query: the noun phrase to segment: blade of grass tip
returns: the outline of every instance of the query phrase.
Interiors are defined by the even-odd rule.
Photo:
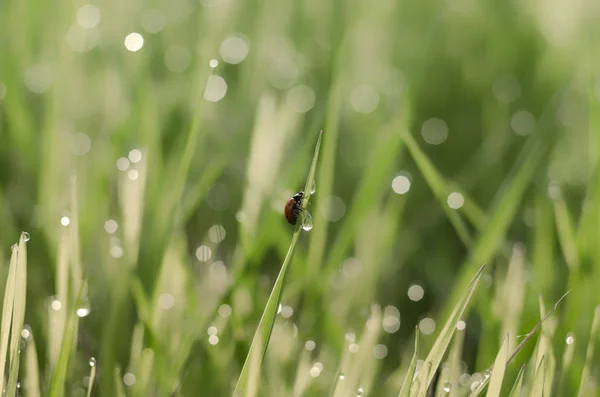
[[[92,357],[89,362],[90,368],[90,372],[86,397],[91,397],[92,392],[95,381],[97,367],[97,363],[95,359]]]
[[[16,273],[17,263],[17,257],[18,245],[12,245],[12,252],[7,279],[3,304],[2,317],[0,325],[0,388],[4,389],[5,379],[4,381],[7,355],[9,347],[9,339],[12,317],[13,319],[13,310],[15,294]]]
[[[419,344],[419,335],[420,331],[417,325],[415,329],[415,347],[413,355],[406,374],[403,381],[398,397],[410,397],[410,391],[415,371],[418,358]]]
[[[521,368],[514,383],[510,393],[509,397],[519,397],[521,393],[522,384],[526,366],[525,367],[525,363]]]
[[[278,307],[281,298],[285,276],[293,255],[294,249],[300,234],[305,215],[303,214],[302,222],[298,222],[294,231],[289,248],[262,315],[241,372],[234,390],[234,396],[244,396],[248,395],[250,375],[251,371],[259,370],[267,348]],[[304,191],[305,193],[303,204],[304,209],[308,205],[311,194],[311,186],[314,179],[322,137],[322,130],[319,134]],[[260,352],[260,358],[258,368],[254,368],[254,358],[258,349]]]
[[[116,397],[126,397],[126,396],[123,385],[122,378],[122,373],[120,367],[116,367],[114,372],[115,376],[114,377],[115,383]]]
[[[35,339],[30,329],[26,329],[29,333],[26,339],[25,362],[25,371],[24,394],[29,397],[41,397],[40,385],[39,366],[35,341]]]
[[[22,232],[19,243],[17,254],[17,263],[15,275],[15,292],[12,323],[11,338],[10,370],[8,381],[7,395],[11,396],[16,395],[20,362],[20,352],[21,334],[24,323],[26,303],[27,264],[27,255],[26,240],[30,240],[28,234]]]
[[[493,370],[489,384],[487,392],[486,397],[499,397],[501,392],[503,380],[504,378],[507,360],[509,352],[509,336],[510,335],[506,334],[499,351],[497,355],[494,363]]]
[[[448,191],[446,187],[446,183],[427,156],[421,149],[409,131],[402,129],[401,132],[405,143],[420,171],[422,173],[430,188],[440,203],[445,213],[464,245],[468,247],[471,245],[471,237],[467,227],[464,221],[461,217],[458,212],[450,208],[446,203]]]
[[[49,397],[62,397],[64,394],[64,389],[69,362],[72,355],[72,350],[74,346],[74,341],[76,337],[76,331],[78,327],[78,317],[76,314],[76,308],[79,307],[86,293],[87,287],[87,282],[81,283],[77,298],[74,305],[68,314],[68,319],[62,341],[58,360],[51,379]]]
[[[546,361],[543,356],[538,367],[533,381],[533,385],[530,393],[530,397],[542,397],[544,389],[545,369]]]
[[[575,229],[573,225],[573,221],[565,202],[561,194],[559,185],[551,185],[550,189],[553,201],[556,223],[560,246],[567,265],[572,270],[578,269],[580,264]]]
[[[587,346],[585,363],[581,378],[579,390],[578,397],[582,397],[588,395],[587,387],[590,381],[590,377],[593,363],[593,359],[595,347],[596,334],[600,325],[600,306],[597,306],[594,315],[590,334],[590,338]]]
[[[431,382],[438,368],[455,331],[458,322],[462,316],[475,290],[482,275],[485,265],[483,265],[477,272],[465,290],[462,297],[457,303],[453,311],[446,322],[442,330],[438,336],[425,361],[425,363],[431,364],[431,371],[428,372],[428,377],[424,377],[424,373],[420,373],[416,381],[419,386],[418,389],[427,388]],[[416,395],[412,391],[411,396]]]

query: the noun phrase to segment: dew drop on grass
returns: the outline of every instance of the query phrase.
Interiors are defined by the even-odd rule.
[[[310,190],[311,194],[314,194],[316,191],[316,182],[314,179],[311,184]]]
[[[306,231],[310,231],[313,227],[313,221],[312,217],[308,211],[305,211],[304,214],[302,224],[302,228]]]
[[[573,333],[568,333],[566,339],[566,343],[570,345],[574,343],[575,340],[574,337]]]
[[[356,393],[356,396],[358,397],[363,396],[364,392],[364,389],[361,387],[359,387]]]
[[[449,393],[450,391],[452,386],[452,382],[451,382],[447,380],[444,383],[443,390],[444,392]]]
[[[76,312],[77,316],[81,318],[85,317],[90,314],[91,310],[91,305],[89,299],[90,298],[85,297],[82,301]]]
[[[12,252],[17,252],[19,248],[18,244],[13,244],[11,247]]]
[[[22,232],[22,236],[24,241],[26,242],[30,240],[30,234],[27,232]]]
[[[340,372],[339,376],[339,380],[344,380],[345,378],[345,376],[343,372]]]
[[[90,368],[91,367],[93,367],[97,365],[97,360],[93,357],[91,357],[89,361]]]

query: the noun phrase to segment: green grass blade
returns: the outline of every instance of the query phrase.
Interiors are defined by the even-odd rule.
[[[69,363],[74,345],[75,338],[77,337],[76,332],[78,328],[78,320],[79,318],[76,313],[77,307],[79,307],[86,293],[87,287],[87,283],[80,283],[81,286],[75,303],[68,314],[68,318],[66,327],[63,336],[58,360],[51,379],[49,395],[51,397],[62,397],[64,393],[64,389]]]
[[[18,246],[14,244],[12,251],[7,279],[3,304],[2,318],[0,326],[0,388],[4,388],[5,380],[4,381],[7,356],[9,349],[9,338],[11,327],[11,323],[13,316],[13,310],[15,295],[15,290],[17,267],[18,253]]]
[[[410,396],[410,391],[415,371],[418,358],[419,340],[419,335],[420,331],[417,326],[415,329],[415,348],[414,353],[405,376],[399,393],[398,397],[406,397]]]
[[[425,378],[425,372],[421,372],[415,382],[418,390],[426,389],[431,382],[440,364],[448,346],[456,329],[456,324],[460,319],[474,293],[486,265],[483,265],[475,275],[463,293],[463,295],[456,305],[437,338],[426,359],[424,365],[431,364],[431,370]],[[416,391],[411,393],[411,396],[416,395]]]
[[[555,216],[560,246],[564,257],[567,264],[571,269],[575,269],[579,268],[580,263],[577,244],[577,240],[572,218],[564,200],[561,195],[559,190],[553,198]],[[556,185],[555,189],[559,189]]]
[[[433,164],[421,149],[416,141],[408,131],[402,129],[402,136],[407,147],[410,152],[413,159],[436,197],[461,240],[466,246],[470,246],[471,242],[471,238],[466,224],[458,212],[449,207],[447,203],[448,190],[446,186],[446,183]]]
[[[510,393],[509,397],[518,397],[520,396],[523,380],[524,375],[526,366],[524,365],[523,365],[520,370],[514,383]]]
[[[581,397],[589,395],[587,388],[590,381],[590,377],[592,369],[593,363],[594,354],[596,337],[600,323],[600,306],[597,306],[593,318],[589,341],[587,346],[585,364],[584,368],[582,372],[578,396]]]
[[[509,338],[507,333],[504,339],[500,349],[496,357],[493,368],[489,385],[487,392],[486,397],[499,397],[501,392],[509,351]]]
[[[39,366],[37,352],[34,336],[28,328],[29,334],[25,350],[25,371],[24,394],[29,397],[41,397],[40,384]]]
[[[534,378],[532,388],[530,393],[530,397],[543,397],[545,373],[546,372],[545,368],[546,366],[544,357],[542,357]]]
[[[26,301],[27,267],[27,251],[25,237],[25,233],[22,233],[20,238],[17,255],[17,263],[15,277],[15,282],[13,314],[12,322],[10,354],[10,368],[8,382],[7,395],[12,396],[16,394],[20,363],[20,354],[21,332],[23,328],[25,315]]]
[[[250,374],[256,371],[260,372],[260,367],[266,351],[277,312],[278,306],[281,298],[285,276],[293,255],[294,250],[302,228],[302,223],[299,219],[293,234],[291,243],[262,315],[244,364],[236,385],[234,392],[234,396],[247,396],[250,384]],[[311,195],[311,187],[316,171],[322,136],[322,132],[320,132],[318,138],[304,191],[303,209],[308,205]],[[258,364],[254,364],[255,358],[258,352],[260,352]]]
[[[430,362],[425,362],[421,368],[419,375],[423,377],[424,379],[428,379],[429,377],[434,375],[435,373],[436,372],[432,371],[431,364]],[[426,383],[417,384],[413,385],[413,386],[417,388],[416,392],[416,396],[419,397],[425,397],[427,394],[428,388],[428,384]]]
[[[90,360],[90,372],[87,390],[86,397],[91,397],[96,375],[97,368],[97,364],[96,360],[92,357]]]

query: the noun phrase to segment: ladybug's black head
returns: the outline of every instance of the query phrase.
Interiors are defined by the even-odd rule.
[[[302,201],[304,194],[305,193],[301,190],[293,196],[294,201],[300,203]]]

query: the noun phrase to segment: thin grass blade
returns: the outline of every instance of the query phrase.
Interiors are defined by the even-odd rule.
[[[7,279],[3,304],[2,318],[0,326],[0,388],[4,389],[5,379],[4,380],[7,356],[9,349],[9,339],[11,327],[11,323],[13,318],[13,311],[15,292],[17,262],[18,254],[17,255],[18,246],[14,244],[12,251]]]
[[[456,305],[437,338],[430,352],[425,361],[424,365],[431,364],[431,371],[427,371],[427,377],[425,377],[425,372],[421,372],[415,381],[417,389],[421,390],[428,387],[432,380],[440,364],[448,346],[456,329],[456,326],[467,306],[477,286],[486,265],[483,265],[475,275],[465,290],[461,298]],[[411,393],[411,396],[416,395],[416,391]]]
[[[94,361],[90,360],[90,372],[86,397],[91,397],[96,375],[97,368],[97,364],[95,360],[96,359],[92,360]]]
[[[399,393],[398,397],[406,397],[410,396],[410,391],[415,371],[418,358],[419,344],[419,335],[420,331],[417,326],[415,329],[415,348],[414,353],[405,376]]]
[[[279,302],[281,298],[285,276],[293,255],[294,250],[302,228],[301,222],[298,222],[292,237],[292,240],[280,271],[266,305],[248,353],[243,367],[234,390],[234,396],[247,396],[249,389],[250,374],[255,371],[260,372],[260,367],[266,351],[277,312]],[[304,191],[305,193],[303,204],[304,209],[308,205],[311,195],[311,186],[315,176],[322,137],[322,133],[320,131]],[[256,350],[260,351],[260,359],[258,362],[258,368],[254,368],[255,364],[253,359],[256,355]]]
[[[545,369],[546,365],[544,356],[542,358],[536,372],[533,382],[532,388],[530,393],[530,397],[543,397],[545,375],[546,371]]]
[[[501,392],[509,351],[509,338],[508,333],[504,339],[495,361],[489,385],[487,392],[486,397],[499,397]]]
[[[39,366],[35,341],[35,339],[30,329],[28,329],[29,333],[25,350],[25,369],[24,390],[24,394],[29,397],[41,397],[40,385]]]
[[[526,366],[524,365],[523,365],[520,370],[514,383],[510,393],[509,397],[519,397],[521,393],[522,385]]]
[[[590,338],[587,346],[585,363],[581,378],[578,396],[583,397],[589,395],[587,389],[590,379],[592,369],[595,346],[596,335],[598,331],[600,324],[600,306],[597,306],[594,315],[590,334]]]

